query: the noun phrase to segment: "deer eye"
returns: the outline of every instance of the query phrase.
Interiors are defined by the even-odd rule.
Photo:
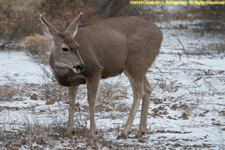
[[[67,52],[70,50],[67,48],[62,48],[62,51]]]

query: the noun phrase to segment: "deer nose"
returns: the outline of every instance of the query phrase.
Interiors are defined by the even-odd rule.
[[[81,71],[81,72],[84,71],[84,67],[85,68],[83,64],[80,65],[79,66],[78,64],[77,69]]]

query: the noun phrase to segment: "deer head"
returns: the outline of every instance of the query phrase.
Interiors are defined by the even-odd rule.
[[[75,41],[74,37],[75,37],[78,31],[78,27],[82,14],[81,12],[72,22],[69,26],[65,31],[66,32],[59,32],[53,25],[40,15],[40,18],[43,25],[43,30],[45,35],[51,39],[52,43],[52,52],[51,56],[54,61],[51,62],[54,62],[51,66],[55,73],[63,75],[67,74],[68,72],[72,70],[73,72],[77,74],[83,71],[84,71],[84,64],[82,59],[79,53],[79,44]]]

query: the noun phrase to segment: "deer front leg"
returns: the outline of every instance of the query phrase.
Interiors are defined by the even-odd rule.
[[[100,79],[99,76],[98,78],[94,78],[87,80],[88,97],[88,100],[90,112],[90,128],[89,135],[91,138],[95,138],[96,134],[96,130],[95,117],[95,100],[97,92]]]
[[[73,125],[74,111],[74,107],[76,99],[77,89],[78,91],[78,86],[72,86],[70,87],[69,88],[69,115],[68,126],[67,131],[65,135],[69,137],[73,136],[72,135],[73,129]]]

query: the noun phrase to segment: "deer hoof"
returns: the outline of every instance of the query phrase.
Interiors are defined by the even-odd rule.
[[[118,136],[117,139],[127,139],[128,137],[128,135],[126,135],[122,134]]]
[[[89,133],[89,138],[95,139],[96,135],[95,133]]]
[[[138,132],[135,137],[136,138],[140,138],[146,133],[144,132]]]
[[[64,135],[67,137],[72,137],[74,135],[74,131],[73,128],[67,128],[67,131]]]
[[[67,137],[72,137],[72,133],[71,132],[67,132],[63,135]]]

